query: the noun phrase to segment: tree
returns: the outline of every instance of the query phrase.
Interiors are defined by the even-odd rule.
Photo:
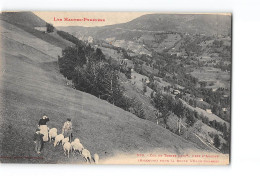
[[[187,115],[186,116],[186,122],[189,126],[193,126],[196,121],[195,114],[194,112],[189,110]]]
[[[220,141],[218,134],[215,134],[214,139],[214,146],[217,148],[219,148],[221,144]]]
[[[229,139],[229,135],[230,137],[229,132],[226,124],[224,121],[223,126],[223,135],[224,139],[228,141]]]
[[[46,23],[47,31],[49,33],[54,32],[54,28],[52,24]]]
[[[98,61],[104,61],[105,59],[105,57],[101,49],[99,48],[97,48],[96,51],[96,53]]]
[[[142,119],[145,119],[145,112],[142,106],[142,103],[138,101],[134,98],[133,98],[129,101],[131,101],[131,107],[129,108],[130,112],[134,114],[138,117]]]
[[[189,99],[189,105],[194,106],[193,100],[191,99]]]
[[[159,120],[162,116],[162,114],[157,110],[155,110],[156,120],[157,126],[159,124]]]
[[[174,105],[173,110],[174,114],[175,114],[179,117],[178,122],[178,133],[180,136],[181,130],[181,122],[182,118],[186,115],[186,112],[184,112],[184,107],[181,101],[179,99],[177,102],[176,100],[175,107]]]
[[[127,78],[127,79],[131,79],[131,68],[128,68],[125,74]]]
[[[152,91],[150,95],[151,99],[155,98],[154,97],[154,91]]]
[[[224,142],[221,148],[221,152],[225,154],[229,153],[230,151],[230,149],[229,142],[225,143]]]
[[[146,93],[147,92],[147,88],[146,84],[143,84],[143,92]]]
[[[164,104],[163,99],[163,95],[160,93],[156,93],[153,99],[153,101],[155,108],[159,110],[161,112],[162,112]]]

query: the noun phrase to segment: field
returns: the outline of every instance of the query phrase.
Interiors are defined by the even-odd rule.
[[[208,83],[208,84],[213,83],[213,85],[208,85],[207,88],[218,88],[222,87],[225,88],[229,88],[230,86],[230,73],[228,72],[221,71],[220,69],[209,67],[205,67],[197,69],[192,72],[191,71],[191,75],[199,79],[199,81],[204,81]]]

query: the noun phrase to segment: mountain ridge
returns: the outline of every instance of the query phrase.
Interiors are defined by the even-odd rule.
[[[148,31],[159,32],[164,31],[168,31],[186,33],[194,34],[213,35],[229,35],[231,32],[231,20],[232,16],[227,15],[211,14],[148,14],[137,18],[125,23],[116,24],[112,25],[97,27],[89,27],[77,26],[65,27],[57,26],[58,29],[61,29],[74,35],[76,35],[80,33],[100,39],[101,38],[103,39],[112,36],[117,36],[117,33],[129,34],[125,31],[122,30],[139,30],[144,32]],[[121,29],[122,31],[118,30]]]

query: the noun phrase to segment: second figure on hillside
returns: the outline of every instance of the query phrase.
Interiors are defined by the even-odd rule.
[[[72,136],[73,138],[72,133],[72,123],[70,118],[68,118],[66,122],[64,124],[62,129],[62,133],[64,136],[65,137],[69,137],[69,141],[71,142],[72,140]]]

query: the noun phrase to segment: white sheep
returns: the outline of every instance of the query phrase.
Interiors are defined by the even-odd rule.
[[[69,137],[65,137],[67,138],[62,139],[62,145],[63,145],[67,142],[69,142]]]
[[[53,128],[49,130],[49,137],[50,143],[54,138],[55,140],[55,138],[57,135],[57,129],[55,128]]]
[[[95,164],[98,164],[99,160],[99,156],[96,152],[93,157],[94,157],[94,160]]]
[[[61,142],[64,138],[64,135],[62,134],[60,134],[55,137],[54,148],[57,144],[58,146],[60,142],[61,144]]]
[[[83,145],[80,143],[78,143],[74,141],[72,143],[72,148],[74,152],[74,155],[77,151],[80,155],[81,154],[83,149],[84,149]]]
[[[86,149],[83,149],[82,151],[82,155],[83,157],[86,161],[87,163],[89,161],[91,164],[91,156],[90,152]]]
[[[63,148],[65,156],[66,156],[66,151],[69,159],[69,154],[71,150],[71,143],[69,142],[65,142],[63,146]]]
[[[73,151],[73,145],[74,147],[75,143],[73,140],[71,143],[72,149]]]
[[[77,137],[76,139],[75,137],[74,142],[79,143],[80,143],[80,141]]]

